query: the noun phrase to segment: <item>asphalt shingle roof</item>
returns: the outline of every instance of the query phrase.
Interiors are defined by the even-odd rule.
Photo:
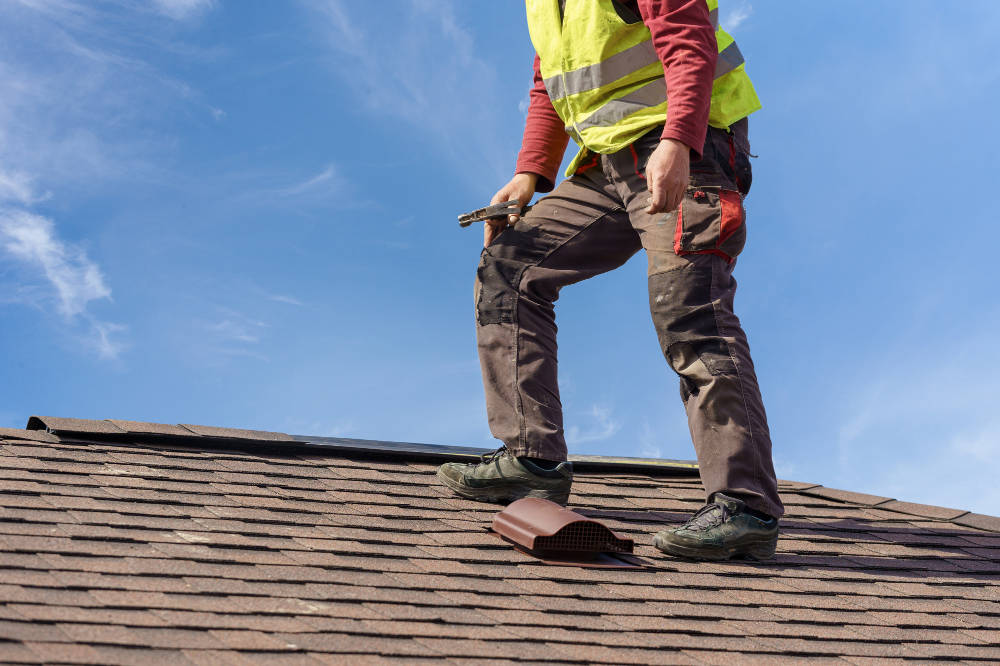
[[[502,664],[519,662],[744,664],[803,660],[864,664],[913,660],[1000,662],[1000,519],[793,482],[779,485],[787,508],[777,555],[768,562],[699,563],[666,557],[651,546],[651,532],[683,520],[704,502],[698,478],[631,471],[578,473],[570,506],[635,540],[645,568],[625,570],[555,566],[518,552],[486,530],[499,507],[454,498],[434,482],[435,465],[396,451],[381,457],[340,449],[303,449],[285,435],[187,426],[43,419],[30,424],[54,430],[0,430],[0,663],[313,664],[417,663]]]

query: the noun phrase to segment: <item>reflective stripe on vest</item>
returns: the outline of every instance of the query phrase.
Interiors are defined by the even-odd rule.
[[[646,107],[654,107],[667,101],[667,93],[665,80],[661,78],[653,81],[624,96],[608,102],[591,114],[584,120],[566,128],[572,135],[574,130],[581,132],[592,127],[604,127],[613,126],[626,117]]]
[[[734,40],[733,42],[719,52],[714,78],[718,79],[734,70],[746,61]]]
[[[550,77],[544,81],[549,97],[554,101],[573,95],[596,89],[618,80],[635,71],[658,61],[658,56],[651,41],[646,41],[620,52],[599,63],[583,67],[579,69]],[[717,79],[729,73],[745,62],[742,54],[734,41],[719,53],[714,78]],[[666,101],[664,85],[664,96],[660,101]]]
[[[658,56],[651,41],[644,41],[609,57],[601,62],[547,78],[544,82],[550,98],[554,101],[564,97],[595,89],[620,79],[635,71],[659,61]]]

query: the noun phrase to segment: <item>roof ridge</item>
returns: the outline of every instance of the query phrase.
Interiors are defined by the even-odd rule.
[[[174,425],[114,419],[95,420],[34,415],[29,418],[25,431],[0,428],[0,439],[23,431],[31,440],[57,444],[63,436],[72,439],[85,435],[98,435],[104,439],[117,441],[168,442],[201,442],[233,447],[277,445],[372,455],[400,455],[427,461],[474,460],[489,449],[469,447],[333,437],[293,435],[278,432],[185,424]],[[826,487],[819,484],[795,488],[797,493],[840,503],[875,508],[943,523],[948,523],[1000,533],[1000,517],[946,507],[902,501],[892,498]],[[571,455],[570,460],[581,471],[641,471],[646,474],[697,474],[697,462],[689,461],[581,455]]]
[[[27,422],[26,430],[46,433],[57,436],[76,437],[83,435],[98,435],[105,439],[140,441],[147,443],[158,441],[180,443],[186,440],[202,441],[233,446],[253,444],[267,445],[271,444],[378,455],[404,454],[406,458],[428,461],[475,461],[491,450],[486,448],[336,437],[304,435],[291,435],[287,433],[186,424],[175,425],[114,419],[96,420],[32,415]],[[569,459],[580,471],[640,471],[645,474],[694,475],[698,473],[697,461],[585,455],[569,455]]]

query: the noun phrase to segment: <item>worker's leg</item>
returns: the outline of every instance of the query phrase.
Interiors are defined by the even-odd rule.
[[[649,275],[650,306],[661,347],[668,361],[680,377],[680,388],[705,490],[709,497],[718,492],[743,500],[749,507],[773,517],[781,517],[783,510],[777,491],[771,455],[771,443],[764,409],[746,337],[733,310],[736,282],[732,277],[730,264],[724,259],[711,254],[680,257],[682,263],[673,270]]]
[[[485,389],[489,425],[494,436],[501,440],[514,455],[560,461],[567,456],[557,378],[557,352],[554,304],[562,287],[620,266],[639,249],[640,244],[615,189],[605,177],[598,162],[592,168],[561,183],[556,190],[536,203],[515,226],[501,233],[491,245],[483,250],[476,281],[477,339]]]
[[[736,149],[725,132],[712,129],[701,160],[692,164],[692,183],[677,213],[649,215],[644,212],[649,197],[640,174],[656,140],[637,142],[633,160],[620,156],[611,163],[627,208],[648,255],[650,307],[662,351],[678,376],[704,486],[710,499],[717,493],[740,499],[751,509],[777,518],[783,514],[772,463],[770,438],[764,409],[745,334],[733,306],[736,284],[731,271],[745,240],[744,210],[736,179],[748,183],[750,174],[729,158]]]

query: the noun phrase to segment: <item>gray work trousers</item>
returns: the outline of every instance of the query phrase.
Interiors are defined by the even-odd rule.
[[[490,429],[515,455],[565,461],[567,455],[557,377],[557,349],[554,304],[562,287],[619,267],[641,248],[647,252],[650,309],[662,352],[680,379],[680,388],[706,494],[720,492],[743,499],[751,508],[779,518],[784,511],[776,487],[767,421],[746,337],[732,307],[736,286],[731,270],[747,236],[742,198],[751,182],[745,119],[727,131],[710,128],[701,158],[692,157],[690,185],[677,212],[646,214],[649,196],[644,174],[646,160],[659,141],[660,127],[615,154],[593,156],[550,194],[540,199],[515,225],[504,230],[482,253],[476,281],[477,336]]]

